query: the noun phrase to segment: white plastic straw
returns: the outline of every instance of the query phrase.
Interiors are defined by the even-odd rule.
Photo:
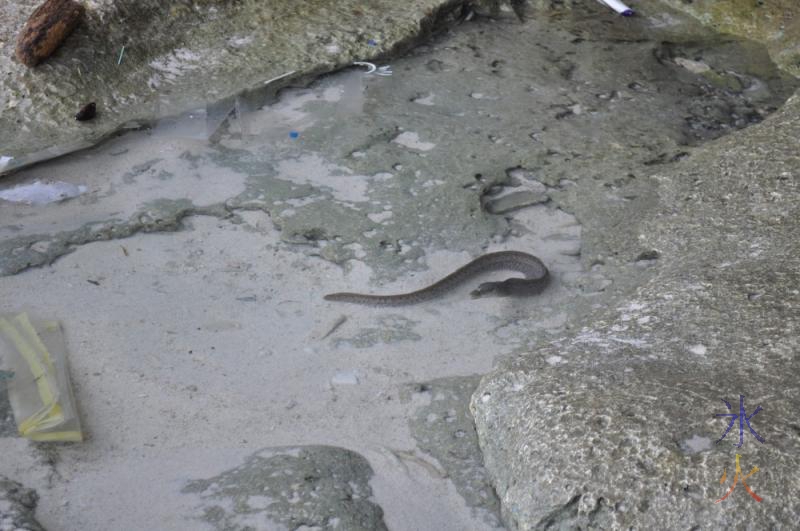
[[[634,10],[618,0],[597,0],[604,4],[623,16],[632,16],[635,14]]]

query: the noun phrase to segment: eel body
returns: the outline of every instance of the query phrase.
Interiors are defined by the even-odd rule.
[[[381,295],[340,292],[326,295],[324,300],[379,306],[399,306],[419,303],[440,297],[475,277],[489,272],[508,270],[522,273],[524,278],[510,278],[503,281],[481,283],[470,295],[475,298],[491,295],[500,296],[529,296],[541,293],[549,283],[549,272],[545,265],[536,256],[516,251],[502,251],[482,255],[438,281],[424,288],[403,294]]]

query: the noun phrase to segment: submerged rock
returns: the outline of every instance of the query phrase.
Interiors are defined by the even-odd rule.
[[[181,492],[198,495],[200,518],[217,530],[252,529],[255,522],[261,529],[344,529],[356,531],[375,531],[386,530],[382,508],[372,501],[372,490],[368,482],[374,473],[366,459],[359,454],[343,448],[328,446],[268,447],[248,457],[244,463],[213,478],[190,480]]]
[[[37,493],[33,489],[25,488],[22,484],[0,475],[0,529],[9,529],[19,531],[44,531],[43,527],[37,521],[34,514],[39,498]]]

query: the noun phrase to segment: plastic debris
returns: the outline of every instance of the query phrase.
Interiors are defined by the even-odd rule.
[[[370,74],[374,73],[381,76],[391,76],[393,72],[390,65],[385,65],[379,67],[372,63],[368,62],[354,62],[353,65],[358,66],[366,66],[367,70],[366,74]]]
[[[0,384],[5,384],[18,431],[22,436],[35,441],[79,442],[84,440],[69,379],[66,361],[66,348],[60,323],[56,321],[31,321],[26,313],[21,314],[0,316],[0,358],[3,364],[3,374],[7,376]]]
[[[123,45],[120,52],[118,59],[117,65],[120,65],[124,54],[125,48],[125,46]]]
[[[291,75],[295,73],[295,70],[293,70],[278,76],[270,79],[264,82],[264,85],[267,85],[273,82]]]
[[[354,62],[353,65],[358,66],[363,66],[367,67],[367,72],[365,73],[369,74],[375,72],[377,68],[377,66],[372,63],[366,62]]]
[[[34,205],[41,205],[56,202],[75,197],[84,193],[87,191],[87,187],[83,185],[76,185],[60,181],[49,183],[43,183],[38,180],[30,184],[20,185],[10,189],[0,190],[0,199],[12,202]]]
[[[358,371],[353,369],[354,370],[344,370],[336,372],[331,379],[330,382],[332,386],[354,385],[358,385],[360,382]]]
[[[289,137],[293,139],[297,139],[299,136],[299,132],[297,131],[290,131],[289,136]]]
[[[609,7],[621,15],[627,17],[635,15],[635,11],[620,1],[618,0],[597,0],[600,2]]]

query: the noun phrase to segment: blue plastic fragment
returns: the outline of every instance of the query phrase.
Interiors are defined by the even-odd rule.
[[[299,137],[299,132],[297,131],[290,131],[289,136],[290,138],[295,139]]]

